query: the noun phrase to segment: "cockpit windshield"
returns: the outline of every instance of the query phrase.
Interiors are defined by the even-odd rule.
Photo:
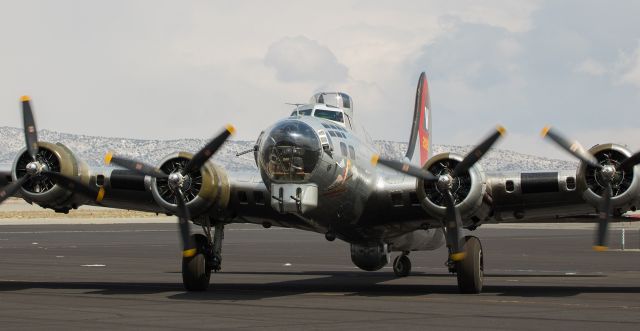
[[[340,111],[325,110],[321,109],[316,109],[314,113],[314,117],[316,117],[338,122],[343,123],[344,121],[343,117],[343,113]]]

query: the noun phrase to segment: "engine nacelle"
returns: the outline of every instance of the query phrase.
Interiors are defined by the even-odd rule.
[[[194,171],[188,175],[183,190],[191,216],[195,217],[207,211],[215,204],[223,208],[227,206],[230,198],[230,184],[226,172],[221,168],[210,162],[206,162],[204,166],[199,170]],[[160,206],[172,213],[176,213],[177,209],[177,194],[170,189],[167,179],[159,179],[153,178],[151,181],[151,189],[153,197]],[[184,168],[194,155],[186,152],[177,152],[169,155],[162,160],[159,167],[162,171],[168,174],[178,171]]]
[[[611,200],[612,209],[624,212],[630,209],[640,194],[640,180],[637,179],[638,165],[631,170],[625,172],[617,166],[633,154],[623,146],[612,144],[603,144],[592,147],[589,151],[598,161],[602,165],[612,165],[616,166],[617,172],[611,184],[613,189],[613,194]],[[605,186],[602,183],[602,175],[598,169],[583,162],[580,163],[577,173],[577,186],[579,190],[583,191],[582,196],[585,201],[596,208],[600,208],[601,198]]]
[[[467,174],[453,178],[452,194],[465,226],[469,226],[473,216],[478,216],[481,220],[485,218],[483,207],[483,198],[486,192],[486,182],[484,174],[479,165],[476,164],[469,170]],[[442,193],[435,182],[426,182],[423,180],[417,180],[417,187],[416,189],[418,197],[424,210],[432,216],[438,219],[442,219],[446,216],[445,198],[446,190]],[[429,159],[423,168],[429,171],[436,176],[439,176],[452,173],[457,164],[463,160],[462,156],[450,153],[441,153]]]
[[[381,243],[382,244],[365,245],[351,244],[351,258],[353,263],[359,268],[366,271],[376,271],[382,268],[388,264],[390,260],[390,253],[387,244]]]
[[[87,198],[69,191],[58,185],[50,178],[46,175],[41,174],[33,178],[25,183],[19,192],[22,198],[28,202],[37,204],[44,208],[50,208],[58,212],[67,212],[86,202]],[[68,177],[76,179],[88,185],[90,180],[90,174],[88,166],[82,161],[77,158],[66,146],[59,143],[55,144],[41,141],[38,144],[39,149],[36,157],[37,161],[44,165],[47,170],[60,173]],[[26,166],[33,160],[24,147],[17,155],[12,168],[12,180],[14,181],[26,175]]]

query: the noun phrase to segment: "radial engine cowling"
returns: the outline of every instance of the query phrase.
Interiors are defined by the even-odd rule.
[[[230,193],[230,185],[226,172],[221,168],[210,162],[206,162],[204,166],[199,170],[195,170],[186,176],[183,188],[184,193],[191,216],[196,217],[210,210],[214,204],[222,208],[226,207],[229,201]],[[172,213],[176,213],[178,194],[170,187],[167,179],[159,179],[153,178],[151,181],[151,189],[154,198],[159,205]],[[177,152],[169,155],[162,160],[159,167],[162,171],[168,174],[182,170],[193,156],[193,154],[185,152]]]
[[[77,207],[87,201],[87,198],[69,191],[58,185],[46,174],[40,174],[25,183],[21,189],[20,194],[26,201],[35,203],[44,208],[50,208],[58,212],[66,212]],[[76,179],[88,185],[90,180],[90,175],[88,166],[76,157],[66,146],[59,143],[55,144],[41,141],[37,143],[39,148],[36,159],[46,170],[60,173],[70,178]],[[24,147],[17,155],[12,168],[12,180],[14,181],[26,175],[26,168],[33,160]]]
[[[636,199],[640,193],[640,181],[637,179],[638,165],[629,171],[625,171],[619,167],[620,163],[633,154],[630,151],[620,145],[612,144],[602,144],[592,147],[589,151],[598,161],[602,166],[612,165],[616,168],[616,172],[611,183],[613,191],[611,202],[612,209],[620,214],[628,210],[636,203]],[[577,178],[578,189],[582,190],[584,200],[595,208],[599,208],[601,201],[604,188],[601,170],[582,162],[578,167]]]
[[[472,223],[471,219],[484,219],[489,208],[483,208],[483,198],[486,192],[486,181],[480,166],[477,164],[470,168],[467,174],[453,178],[451,190],[457,207],[463,220],[464,226],[468,226]],[[443,219],[446,215],[445,198],[446,191],[439,188],[438,182],[429,182],[419,179],[417,182],[417,194],[423,208],[428,213],[432,216],[439,219]],[[429,171],[433,174],[438,177],[452,174],[454,167],[463,160],[462,156],[450,153],[443,153],[430,158],[423,168]]]

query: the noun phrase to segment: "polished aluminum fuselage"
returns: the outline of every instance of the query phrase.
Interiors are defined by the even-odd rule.
[[[417,182],[415,178],[396,173],[373,165],[370,160],[377,152],[374,147],[353,130],[347,129],[344,138],[332,137],[332,152],[323,151],[317,165],[306,182],[318,185],[318,207],[308,212],[285,215],[274,213],[269,216],[263,212],[248,212],[255,217],[242,216],[254,223],[265,222],[324,233],[331,231],[336,233],[338,237],[351,243],[395,242],[394,247],[409,247],[413,249],[435,249],[443,244],[439,234],[443,220],[431,216],[423,209],[416,197]],[[575,178],[575,171],[556,172],[559,190],[555,192],[543,192],[536,194],[524,194],[521,189],[521,174],[487,173],[484,179],[488,191],[483,202],[486,216],[472,224],[468,228],[474,228],[484,223],[507,222],[518,222],[537,217],[559,216],[575,213],[582,214],[592,212],[592,208],[585,204],[576,190],[567,189],[566,178]],[[309,116],[294,116],[283,121],[300,121],[312,127],[316,132],[329,130],[322,123],[331,125],[331,121]],[[235,190],[256,190],[262,185],[268,191],[273,180],[261,169],[261,182],[253,178],[251,187],[236,187]],[[504,184],[510,180],[515,186],[508,191]],[[347,146],[347,154],[343,154],[340,147],[341,142]],[[352,146],[355,156],[348,153]],[[245,210],[255,209],[246,204]],[[270,127],[263,133],[268,136]],[[236,208],[242,209],[239,203]],[[271,191],[267,196],[273,196]]]

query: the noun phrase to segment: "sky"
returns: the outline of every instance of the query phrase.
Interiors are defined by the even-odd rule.
[[[253,141],[266,126],[289,114],[292,108],[284,103],[306,102],[315,91],[338,90],[353,96],[355,120],[375,139],[408,141],[415,89],[420,72],[427,71],[431,93],[434,144],[474,145],[499,123],[509,130],[499,147],[519,152],[567,159],[564,153],[539,137],[540,128],[550,124],[589,147],[598,143],[613,142],[627,145],[633,151],[640,150],[640,23],[640,1],[426,1],[211,1],[59,0],[55,1],[1,0],[0,9],[0,126],[21,127],[19,96],[31,95],[39,128],[79,134],[148,139],[210,138],[229,122],[237,127],[236,139]]]

